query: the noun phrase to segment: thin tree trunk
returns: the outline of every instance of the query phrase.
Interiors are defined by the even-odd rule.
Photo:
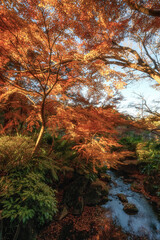
[[[156,80],[158,83],[159,85],[160,83],[160,74],[150,74],[152,78]]]
[[[33,150],[32,155],[33,157],[33,153],[34,155],[37,151],[41,140],[45,129],[45,122],[46,124],[45,117],[45,113],[44,115],[45,107],[45,102],[46,96],[44,96],[42,103],[40,117],[42,125],[37,139],[35,146]]]
[[[34,149],[32,155],[36,152],[38,148],[43,135],[45,128],[45,127],[46,126],[42,125],[37,139]]]
[[[18,224],[15,235],[14,236],[13,240],[17,240],[19,235],[20,229],[20,224]]]

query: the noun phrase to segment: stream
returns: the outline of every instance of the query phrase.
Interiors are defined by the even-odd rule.
[[[109,201],[104,205],[103,206],[107,210],[106,217],[112,217],[113,221],[117,226],[121,226],[121,227],[124,232],[132,234],[137,236],[146,238],[150,240],[160,240],[160,222],[158,219],[158,217],[154,211],[152,207],[143,195],[139,193],[133,192],[130,188],[130,184],[124,182],[122,178],[123,177],[117,177],[115,173],[111,171],[106,172],[111,176],[111,188],[108,195]],[[124,194],[127,198],[128,202],[131,203],[135,204],[138,209],[138,213],[134,215],[130,215],[126,214],[123,210],[123,205],[121,201],[119,199],[117,195],[118,193]],[[128,240],[130,239],[132,238],[128,238]]]

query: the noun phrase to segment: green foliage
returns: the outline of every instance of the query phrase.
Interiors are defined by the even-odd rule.
[[[57,182],[58,178],[57,171],[61,168],[58,165],[58,161],[57,161],[53,158],[52,157],[54,156],[49,157],[48,158],[47,153],[45,149],[41,148],[39,152],[38,156],[34,157],[30,163],[35,170],[40,172],[41,174],[46,175],[47,175],[46,181],[50,183],[50,181],[56,180]]]
[[[31,138],[23,136],[1,136],[0,139],[0,171],[9,170],[18,165],[24,165],[30,160],[35,143],[34,142]]]
[[[48,145],[52,145],[53,139],[53,138],[49,132],[45,131],[45,133],[43,135],[42,141],[43,143],[47,143]]]
[[[160,143],[151,141],[149,141],[147,142],[139,143],[136,150],[138,158],[139,164],[143,165],[142,166],[142,172],[147,173],[149,175],[156,171],[156,172],[160,173]]]
[[[131,136],[127,136],[120,139],[119,143],[123,145],[124,148],[130,151],[135,151],[136,149],[137,144],[141,142],[142,142],[142,137],[140,136],[133,135],[135,136],[129,135]]]
[[[98,173],[98,174],[105,173],[107,172],[108,168],[107,166],[102,166],[104,167],[96,167],[96,169]]]
[[[93,163],[92,161],[88,161],[87,163],[86,159],[82,159],[84,158],[79,159],[79,156],[76,150],[74,149],[75,143],[74,141],[67,140],[63,137],[65,136],[57,135],[59,136],[54,136],[53,145],[53,149],[54,157],[58,163],[60,167],[60,169],[63,173],[64,175],[68,172],[75,172],[80,174],[85,175],[85,177],[90,179],[92,180],[96,178],[97,176],[93,170]]]
[[[12,171],[9,176],[2,177],[0,181],[1,193],[0,197],[1,197],[2,214],[2,218],[8,218],[12,221],[22,222],[24,224],[28,223],[29,220],[33,220],[36,225],[40,224],[41,225],[47,221],[51,220],[53,216],[57,210],[56,204],[55,191],[50,188],[45,182],[44,176],[39,173],[33,172],[28,173],[17,171]]]
[[[62,137],[59,135],[58,137],[54,136],[53,153],[54,151],[55,158],[60,160],[62,162],[62,166],[61,167],[65,166],[71,168],[73,168],[75,166],[78,155],[77,153],[73,148],[75,145],[76,144],[72,141],[67,140]]]
[[[1,166],[4,166],[1,170],[0,189],[0,210],[3,220],[3,221],[7,221],[7,229],[5,226],[5,231],[11,231],[8,229],[16,229],[17,224],[21,224],[25,225],[32,222],[36,228],[51,220],[57,210],[57,201],[55,195],[55,190],[52,189],[51,185],[53,181],[58,179],[57,174],[57,169],[59,169],[55,163],[55,161],[47,156],[45,150],[41,149],[38,155],[33,158],[31,156],[33,147],[27,150],[27,146],[31,146],[32,140],[27,137],[21,137],[1,137],[1,146],[0,144],[2,150],[1,155],[3,157],[1,161]],[[21,144],[15,143],[15,139],[20,140]],[[5,147],[2,146],[2,140],[6,140],[4,143]],[[11,156],[9,156],[9,149],[11,150]],[[17,144],[20,147],[17,150]],[[6,157],[5,153],[8,154]],[[21,149],[24,147],[26,149]]]

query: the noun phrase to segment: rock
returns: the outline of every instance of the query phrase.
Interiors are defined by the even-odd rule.
[[[128,203],[128,201],[125,195],[123,194],[117,194],[117,195],[119,199],[122,203]]]
[[[108,196],[103,196],[100,204],[102,204],[102,205],[108,202],[109,201]]]
[[[124,182],[127,183],[133,183],[133,179],[124,179]]]
[[[115,187],[117,187],[117,183],[113,181],[112,182]]]
[[[131,189],[132,191],[141,192],[141,187],[135,180],[131,185]]]
[[[84,177],[86,176],[79,175],[81,176],[77,176],[75,180],[70,183],[65,189],[63,199],[63,203],[69,210],[73,215],[79,215],[83,212],[84,206],[85,205],[91,206],[99,204],[103,204],[107,202],[108,200],[108,187],[106,183],[98,179],[96,181],[92,182],[86,178]],[[64,213],[60,215],[61,219],[67,211],[61,212]]]
[[[67,206],[64,206],[60,216],[59,219],[60,220],[61,220],[68,215],[69,211],[68,212]]]
[[[134,205],[136,204],[126,203],[125,202],[123,210],[127,213],[127,214],[132,215],[136,214],[138,211],[137,207]]]
[[[75,215],[79,215],[83,212],[84,206],[84,200],[82,196],[79,196],[79,197],[75,205],[72,210],[72,214]]]
[[[129,175],[137,172],[137,159],[133,157],[131,160],[131,156],[129,161],[127,157],[127,159],[123,161],[123,164],[118,164],[117,168],[119,173],[125,177],[128,177]]]
[[[109,174],[105,173],[101,173],[100,176],[100,180],[104,181],[108,183],[112,182],[111,181],[111,176]]]
[[[88,188],[86,193],[84,197],[85,197],[85,204],[90,206],[100,204],[104,204],[107,200],[108,202],[108,197],[107,199],[108,193],[108,186],[102,181],[98,179],[96,181],[92,182]]]
[[[80,215],[82,213],[84,205],[83,195],[84,195],[85,190],[87,187],[89,183],[89,180],[83,176],[77,176],[76,179],[67,186],[64,192],[63,201],[63,202],[67,207],[71,209],[72,213],[76,215]]]

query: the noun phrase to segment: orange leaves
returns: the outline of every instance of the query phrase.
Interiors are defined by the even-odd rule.
[[[81,162],[82,159],[86,159],[87,163],[92,163],[94,168],[99,165],[108,165],[106,166],[114,165],[122,158],[129,153],[118,151],[120,152],[116,152],[112,151],[113,146],[116,147],[120,147],[121,145],[117,143],[116,134],[117,136],[116,126],[120,124],[122,120],[120,114],[110,107],[106,108],[82,107],[80,105],[76,106],[67,106],[59,105],[56,110],[58,112],[53,116],[49,116],[50,122],[49,128],[52,129],[52,120],[55,124],[55,120],[59,129],[64,129],[64,137],[72,140],[77,144],[73,147],[79,152],[80,156],[79,161]]]
[[[117,157],[111,151],[112,146],[116,146],[115,133],[116,135],[115,127],[118,122],[119,114],[111,108],[96,108],[101,101],[105,104],[108,99],[108,95],[112,96],[114,92],[111,85],[106,81],[112,81],[114,88],[122,88],[123,82],[118,78],[122,75],[115,71],[111,70],[101,58],[102,55],[108,53],[112,44],[112,39],[116,38],[119,42],[122,38],[122,34],[125,23],[119,23],[119,11],[116,7],[116,0],[112,1],[106,0],[105,5],[103,0],[72,1],[68,0],[53,0],[39,1],[21,0],[16,3],[16,7],[4,5],[2,14],[1,31],[3,40],[0,45],[3,51],[1,62],[2,77],[4,84],[2,91],[2,97],[6,97],[11,104],[9,97],[15,93],[21,94],[21,100],[25,96],[26,106],[24,114],[18,112],[17,108],[23,110],[24,101],[19,104],[11,105],[18,114],[24,116],[26,112],[25,122],[29,131],[34,126],[38,128],[40,124],[45,128],[46,125],[53,128],[53,132],[58,128],[65,129],[66,137],[73,139],[76,143],[78,150],[82,156],[94,161],[103,162],[109,162]],[[16,112],[15,119],[18,119]]]
[[[114,82],[114,84],[117,90],[118,89],[123,89],[124,87],[125,85],[126,87],[126,83],[124,81],[118,80],[120,81]]]

